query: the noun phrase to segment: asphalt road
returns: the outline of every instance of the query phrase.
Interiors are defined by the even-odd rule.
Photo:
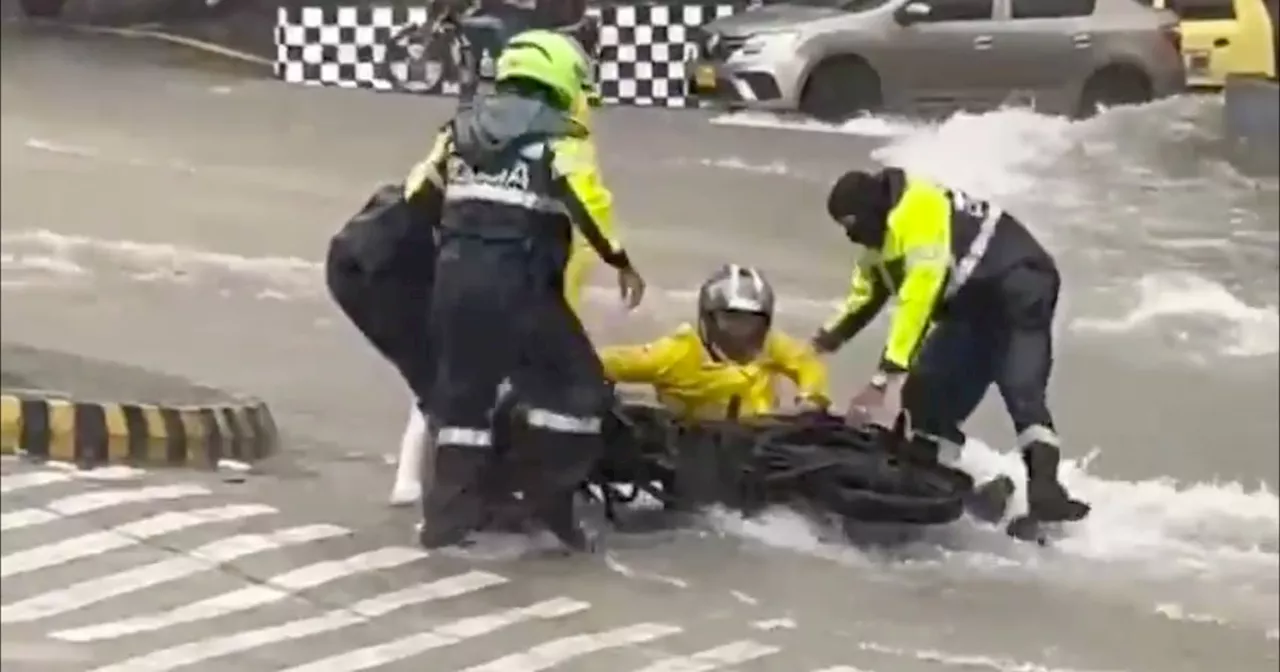
[[[379,181],[397,178],[422,152],[451,107],[445,100],[291,88],[226,72],[189,70],[190,58],[136,43],[15,33],[5,28],[0,89],[0,146],[4,178],[0,214],[6,239],[3,340],[80,353],[263,396],[273,405],[289,443],[286,457],[240,484],[176,474],[142,474],[133,489],[195,482],[205,492],[84,511],[55,501],[107,485],[79,479],[5,493],[4,512],[44,510],[54,518],[5,533],[4,564],[25,550],[47,558],[51,544],[171,510],[227,505],[272,507],[270,513],[190,528],[4,581],[4,608],[89,580],[171,559],[240,534],[272,534],[294,526],[332,525],[331,536],[244,556],[139,592],[4,626],[5,670],[174,670],[178,643],[228,652],[192,669],[279,670],[442,626],[443,621],[561,597],[590,604],[569,619],[523,622],[504,634],[460,642],[404,658],[386,668],[489,671],[629,669],[742,641],[779,650],[732,669],[795,672],[850,665],[862,670],[1132,670],[1275,669],[1275,643],[1261,634],[1274,610],[1274,584],[1240,582],[1238,597],[1216,584],[1186,589],[1194,599],[1229,598],[1222,620],[1174,620],[1151,609],[1182,575],[1152,577],[1013,547],[999,537],[969,531],[922,555],[862,555],[839,562],[708,536],[622,540],[607,561],[417,559],[392,569],[358,573],[308,594],[143,635],[119,635],[91,645],[69,645],[55,633],[156,613],[250,586],[303,566],[406,545],[414,517],[384,508],[393,451],[408,400],[393,376],[325,301],[317,265],[329,235]],[[783,324],[807,334],[844,289],[849,253],[820,215],[825,180],[866,159],[875,139],[708,126],[701,114],[611,109],[597,124],[608,177],[616,186],[631,252],[660,289],[641,316],[620,316],[602,289],[589,318],[600,340],[641,338],[689,317],[689,291],[707,270],[727,260],[763,263],[783,291]],[[1275,452],[1245,451],[1164,460],[1170,448],[1222,438],[1191,420],[1275,407],[1274,373],[1231,370],[1230,384],[1197,370],[1067,342],[1056,388],[1061,415],[1080,445],[1135,445],[1106,466],[1112,475],[1274,473]],[[471,571],[508,582],[445,602],[417,601],[384,615],[361,600]],[[555,639],[647,623],[605,650],[570,660]],[[870,338],[835,363],[842,392],[858,383],[877,347]],[[1266,420],[1234,426],[1233,440],[1264,446],[1277,434]],[[257,630],[311,617],[324,627],[294,641]],[[1190,390],[1163,403],[1117,412],[1119,400],[1145,397],[1160,389]],[[948,561],[956,543],[988,547],[984,560]],[[658,670],[712,670],[715,655]],[[1101,395],[1090,379],[1122,366]],[[1004,431],[988,408],[978,428]],[[470,668],[522,650],[526,657]],[[222,635],[239,644],[208,644]]]

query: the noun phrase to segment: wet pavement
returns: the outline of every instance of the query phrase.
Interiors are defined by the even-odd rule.
[[[248,648],[195,669],[279,670],[444,625],[443,621],[561,597],[591,605],[565,620],[528,621],[512,633],[419,653],[385,669],[461,670],[508,653],[542,651],[483,671],[643,669],[643,664],[745,640],[781,650],[732,669],[801,672],[842,664],[864,670],[1241,670],[1275,669],[1277,608],[1275,495],[1255,489],[1278,472],[1275,351],[1225,358],[1191,335],[1074,330],[1077,321],[1098,318],[1092,299],[1068,302],[1054,392],[1061,423],[1077,457],[1099,445],[1104,452],[1073,484],[1100,507],[1093,521],[1051,552],[1020,547],[966,522],[919,545],[881,554],[824,545],[803,525],[782,518],[752,526],[729,516],[710,517],[707,532],[624,540],[610,562],[418,560],[319,589],[314,597],[182,625],[161,640],[126,634],[92,646],[62,644],[49,634],[152,612],[237,589],[290,569],[387,547],[405,547],[413,512],[391,512],[383,505],[392,476],[389,462],[409,400],[392,374],[328,306],[317,265],[328,237],[380,181],[396,179],[427,147],[452,105],[443,99],[292,88],[238,74],[190,70],[154,48],[102,39],[4,33],[1,87],[5,341],[88,355],[266,398],[290,444],[280,460],[240,484],[179,474],[144,474],[142,487],[185,482],[209,489],[217,502],[124,507],[65,517],[5,535],[5,563],[13,554],[165,511],[218,505],[266,505],[279,512],[178,533],[4,582],[4,607],[72,583],[162,561],[155,545],[187,558],[189,550],[232,534],[267,534],[296,525],[339,525],[334,539],[272,552],[259,565],[176,578],[156,598],[117,599],[12,627],[5,621],[3,650],[66,658],[64,669],[108,665],[169,646],[345,611],[362,600],[469,571],[490,572],[509,581],[486,599],[487,590],[423,606],[423,603],[329,631],[335,634]],[[622,316],[612,305],[605,273],[588,319],[600,340],[641,339],[689,318],[691,290],[704,273],[725,260],[763,265],[783,293],[782,325],[806,335],[828,312],[847,279],[849,253],[835,229],[822,222],[823,182],[851,166],[872,165],[891,139],[708,124],[707,112],[604,110],[596,122],[608,179],[614,184],[627,241],[642,270],[662,289],[639,316]],[[539,642],[647,622],[684,629],[559,663]],[[79,480],[5,494],[4,510],[49,509],[51,501],[103,485]],[[834,363],[838,389],[845,394],[866,375],[880,330],[843,352]],[[1059,230],[1048,236],[1086,276],[1134,281],[1079,250],[1090,239]],[[1007,430],[994,403],[975,422],[975,434],[1000,447]],[[975,469],[998,469],[1013,463],[985,447],[975,450]],[[1244,216],[1266,221],[1266,209],[1244,202]],[[1245,298],[1266,303],[1265,280]],[[1077,296],[1092,296],[1098,283],[1083,282]]]

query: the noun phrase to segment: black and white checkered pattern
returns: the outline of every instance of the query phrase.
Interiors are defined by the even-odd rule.
[[[438,69],[408,64],[392,49],[389,59],[387,46],[404,25],[427,22],[427,7],[322,7],[280,8],[275,33],[277,49],[276,73],[282,80],[293,83],[387,90],[406,88],[423,93],[457,94],[457,84],[441,76]],[[592,8],[587,11],[600,19],[599,86],[605,102],[647,106],[682,107],[697,105],[686,93],[686,64],[692,28],[735,12],[731,4],[677,5],[654,4]]]
[[[601,24],[599,68],[599,85],[604,101],[646,106],[684,107],[697,104],[686,95],[686,59],[689,53],[691,30],[715,19],[732,14],[736,9],[731,5],[665,5],[653,4],[599,8]]]
[[[279,8],[275,33],[277,54],[275,68],[278,77],[289,83],[389,90],[399,89],[393,77],[398,75],[409,80],[417,79],[424,85],[430,83],[424,73],[403,70],[406,64],[388,56],[388,45],[405,24],[426,22],[429,16],[428,7],[407,7],[319,6],[321,7]],[[455,82],[444,81],[435,93],[455,94],[459,91]],[[399,74],[393,68],[403,68]]]

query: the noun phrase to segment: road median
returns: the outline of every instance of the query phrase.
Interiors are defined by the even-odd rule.
[[[3,344],[3,382],[0,392],[0,453],[18,455],[37,461],[53,460],[89,467],[111,464],[213,468],[225,460],[252,463],[273,455],[279,447],[278,431],[267,403],[131,367],[26,346]]]

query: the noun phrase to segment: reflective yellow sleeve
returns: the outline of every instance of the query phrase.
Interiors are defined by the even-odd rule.
[[[852,338],[875,318],[889,297],[889,291],[880,273],[875,270],[873,263],[879,263],[869,258],[859,259],[853,271],[849,293],[837,315],[824,325],[823,331],[833,337],[837,342],[842,343]]]
[[[779,366],[782,373],[792,380],[796,385],[799,396],[826,404],[830,404],[830,397],[827,366],[810,346],[784,333],[776,331],[769,334],[767,348],[771,359]]]
[[[444,190],[444,166],[448,153],[450,137],[450,131],[446,128],[436,136],[431,150],[427,157],[413,167],[404,182],[404,197],[406,201],[413,201],[428,184],[438,190]]]
[[[589,215],[604,236],[616,251],[622,247],[617,237],[613,209],[613,195],[604,183],[598,164],[595,145],[590,139],[568,139],[557,151],[557,157],[565,157],[562,161],[574,163],[574,169],[566,174],[571,186]],[[584,246],[589,246],[580,233],[575,230],[575,242]]]
[[[615,267],[624,267],[629,263],[622,246],[615,236],[612,207],[612,194],[603,182],[595,159],[594,148],[587,139],[570,137],[557,140],[553,145],[555,156],[555,170],[562,188],[561,196],[582,242],[593,249],[607,263]]]
[[[949,268],[950,252],[950,207],[945,197],[931,198],[922,197],[904,200],[890,215],[889,231],[899,238],[896,245],[903,255],[903,278],[897,293],[897,301],[881,367],[886,370],[909,370],[911,362],[929,328],[936,306],[942,297]]]
[[[612,193],[603,185],[596,157],[596,147],[590,139],[585,139],[565,144],[569,151],[578,153],[577,159],[590,166],[589,170],[583,171],[575,178],[578,183],[572,186],[581,196],[583,205],[614,250],[621,250],[622,246],[618,238],[612,208]],[[570,258],[564,272],[565,298],[575,313],[579,312],[585,287],[596,258],[590,244],[575,227]],[[586,109],[586,98],[580,96],[581,108]],[[585,123],[581,117],[575,117],[578,121]]]
[[[606,379],[614,382],[630,383],[657,384],[661,382],[665,374],[675,366],[685,349],[683,339],[673,336],[669,336],[641,345],[609,346],[597,350],[604,369]]]

